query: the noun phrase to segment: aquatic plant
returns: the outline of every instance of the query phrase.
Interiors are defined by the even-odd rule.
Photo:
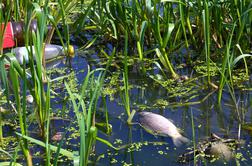
[[[156,104],[151,103],[149,109],[195,105],[205,102],[215,91],[211,92],[203,98],[197,99],[202,96],[197,92],[205,89],[205,85],[199,85],[200,79],[205,77],[207,85],[214,85],[210,82],[213,80],[219,84],[218,89],[218,102],[222,103],[223,91],[227,88],[231,98],[235,105],[236,114],[240,123],[243,119],[239,109],[239,100],[236,95],[235,89],[234,74],[236,68],[244,68],[246,79],[250,73],[250,64],[247,57],[250,57],[251,35],[252,1],[232,0],[219,1],[215,0],[193,1],[179,0],[122,0],[116,1],[112,0],[104,1],[90,0],[92,1],[64,0],[55,1],[47,0],[16,1],[0,1],[0,7],[5,2],[5,9],[0,11],[0,20],[2,24],[0,34],[0,86],[6,98],[15,102],[13,106],[18,112],[18,124],[21,133],[17,133],[21,148],[25,156],[27,164],[31,164],[31,155],[29,151],[29,142],[35,143],[46,148],[46,165],[50,165],[51,151],[56,151],[56,156],[64,155],[76,161],[81,165],[87,165],[89,161],[89,156],[97,139],[112,147],[108,142],[97,137],[98,125],[95,120],[97,105],[103,90],[103,80],[106,76],[107,69],[98,69],[91,72],[89,68],[82,85],[80,94],[71,89],[71,83],[65,81],[65,86],[72,102],[68,104],[73,107],[78,122],[81,144],[78,156],[61,148],[63,141],[56,147],[49,143],[49,130],[51,110],[51,84],[45,69],[45,62],[43,57],[44,43],[50,43],[54,32],[56,32],[62,45],[66,46],[64,51],[69,51],[71,34],[84,36],[88,33],[87,42],[83,47],[88,48],[97,44],[103,43],[117,46],[117,50],[113,49],[113,54],[123,55],[112,59],[100,46],[98,48],[110,62],[108,66],[114,61],[118,70],[122,68],[122,76],[123,88],[121,95],[123,105],[128,118],[127,123],[131,122],[135,112],[132,108],[131,93],[130,88],[131,84],[129,76],[131,64],[141,70],[141,75],[147,75],[155,81],[157,86],[163,86],[169,95],[166,99],[159,99]],[[10,83],[8,79],[8,73],[5,69],[6,58],[10,55],[3,53],[3,35],[6,27],[6,23],[11,20],[18,21],[23,20],[25,45],[29,52],[29,61],[26,65],[21,65],[15,62],[11,63],[10,72]],[[42,141],[31,138],[28,134],[29,120],[26,116],[27,112],[25,97],[28,92],[34,97],[36,123],[39,127]],[[206,68],[203,73],[197,72],[200,76],[187,83],[175,79],[179,78],[179,70],[177,64],[182,63],[198,66],[198,60],[202,60]],[[33,19],[37,19],[38,27],[37,32],[31,32],[30,25]],[[0,111],[0,143],[3,144],[3,133],[2,129],[3,121],[2,113]],[[156,69],[149,64],[154,64],[163,75],[163,79],[157,79]],[[191,121],[195,149],[195,136],[193,116],[197,116],[191,112]],[[109,130],[109,110],[106,108],[106,129]],[[46,37],[46,28],[50,24],[54,25]],[[14,98],[10,98],[9,84],[14,92]],[[106,96],[102,96],[103,104],[106,107]],[[172,97],[180,100],[169,102]],[[185,55],[179,52],[185,48]],[[62,31],[58,28],[58,24],[62,25]],[[196,51],[190,56],[190,50]],[[58,157],[53,164],[57,165]],[[33,61],[33,53],[37,54]],[[32,73],[28,76],[27,69]],[[141,62],[139,67],[135,62]],[[20,155],[16,151],[14,156]],[[197,66],[192,69],[197,71]]]
[[[242,49],[243,48],[239,47],[238,48],[242,55],[239,56],[235,58],[235,54],[234,56],[235,51],[234,51],[235,49],[233,45],[232,44],[233,39],[235,36],[235,30],[237,26],[237,21],[239,24],[240,19],[239,19],[235,21],[232,27],[232,30],[230,34],[229,35],[229,39],[226,45],[226,49],[224,59],[222,63],[221,77],[220,81],[220,85],[218,97],[218,102],[220,103],[222,95],[222,91],[225,84],[227,80],[230,80],[231,90],[232,92],[230,93],[234,94],[233,85],[234,87],[232,80],[232,71],[234,67],[234,63],[235,64],[241,59],[243,59],[245,66],[246,72],[247,70],[247,64],[245,58],[246,57],[250,56],[246,54],[245,54],[241,51]],[[249,9],[243,13],[245,15],[251,11],[252,10],[251,8]],[[238,41],[240,38],[240,34],[238,37]],[[239,46],[238,43],[237,46]],[[232,96],[234,96],[233,94]]]
[[[0,57],[0,81],[1,79],[0,84],[0,90],[2,86],[3,87],[5,96],[7,96],[7,99],[9,99],[9,89],[7,75],[5,68],[4,61],[2,57]],[[2,123],[2,111],[0,111],[0,146],[2,146],[3,142],[3,138]]]
[[[159,47],[155,49],[157,55],[159,59],[163,65],[171,74],[172,78],[176,79],[179,78],[178,74],[176,73],[170,60],[167,48],[169,43],[170,41],[171,43],[171,35],[174,29],[175,25],[175,24],[172,20],[170,13],[171,9],[173,8],[171,3],[167,2],[162,2],[160,3],[156,0],[152,7],[151,5],[150,7],[154,9],[152,10],[151,11],[151,16],[149,17],[151,28],[153,32],[156,43],[157,41],[158,46]],[[162,19],[160,17],[161,13],[163,15]],[[159,23],[163,20],[163,24]],[[162,25],[162,29],[161,26]]]
[[[24,22],[25,26],[24,27],[25,45],[28,51],[29,55],[29,61],[27,65],[31,73],[29,81],[28,79],[27,81],[26,66],[25,62],[21,67],[17,61],[11,62],[12,66],[11,71],[11,78],[15,92],[18,113],[19,112],[23,111],[23,114],[19,113],[21,132],[22,136],[27,136],[27,126],[26,122],[27,120],[25,115],[26,109],[26,92],[28,88],[30,93],[33,96],[35,104],[35,113],[39,127],[40,131],[40,135],[45,139],[48,145],[48,129],[50,109],[50,83],[47,84],[47,88],[45,90],[44,83],[47,80],[44,64],[43,49],[44,51],[44,35],[45,33],[47,13],[49,11],[45,8],[43,9],[36,3],[32,3],[34,4],[29,4],[29,10],[27,6],[26,8],[27,13],[32,13],[29,18],[27,16]],[[26,157],[27,163],[28,165],[32,165],[31,157],[28,150],[28,144],[26,139],[22,138],[23,142],[21,145],[23,151]],[[19,82],[15,83],[20,77],[23,83],[22,91],[23,95],[22,100],[22,108],[19,99]],[[36,32],[30,30],[30,25],[33,18],[36,18],[39,25]],[[48,146],[46,147],[46,153],[50,154]],[[47,163],[51,162],[50,161],[49,155],[47,155]],[[33,59],[34,51],[35,53],[35,64]]]
[[[196,153],[196,144],[195,129],[194,118],[192,110],[190,111],[191,113],[191,120],[192,134],[193,148],[193,154],[194,160],[194,164],[195,166],[197,162]]]
[[[103,82],[104,74],[105,73],[101,72],[100,73],[97,80],[94,80],[94,78],[93,73],[103,69],[98,69],[91,72],[88,69],[88,72],[85,78],[81,87],[82,87],[79,95],[75,94],[72,93],[68,85],[65,81],[65,85],[68,92],[73,105],[74,112],[77,118],[80,135],[80,146],[79,157],[80,155],[79,161],[79,165],[87,165],[88,163],[88,159],[91,152],[95,143],[97,135],[97,129],[95,125],[95,121],[96,107],[98,99],[101,94],[101,90]],[[90,100],[88,105],[86,105],[86,99]],[[76,98],[80,102],[76,103]],[[81,109],[83,111],[78,111]]]
[[[124,69],[123,74],[124,90],[124,94],[122,98],[124,104],[125,110],[128,116],[129,118],[131,113],[130,109],[130,105],[129,90],[128,73],[128,57],[127,59],[128,55],[128,35],[127,31],[125,31],[125,35],[124,50]]]
[[[24,83],[22,88],[23,92],[22,95],[22,99],[21,101],[20,94],[20,85],[18,76],[18,72],[16,70],[14,66],[14,63],[11,63],[10,70],[10,76],[12,81],[11,82],[13,86],[13,90],[15,98],[16,107],[15,109],[17,110],[19,119],[19,125],[21,130],[21,134],[25,136],[27,135],[27,126],[28,128],[26,121],[26,99],[25,101],[26,95],[26,90],[27,86],[26,79],[26,75],[24,78]],[[32,164],[32,157],[29,151],[28,142],[26,139],[20,139],[20,141],[19,143],[21,148],[23,152],[28,166],[31,166]],[[25,71],[25,67],[23,67],[23,71]]]
[[[8,21],[10,17],[10,3],[6,4],[5,9],[5,11],[3,11],[3,5],[1,1],[0,4],[0,21],[1,25],[0,30],[0,90],[2,86],[3,87],[5,96],[7,96],[7,100],[9,104],[9,87],[6,70],[5,69],[5,59],[4,61],[5,56],[3,53],[3,43],[4,35]],[[2,122],[2,113],[0,110],[0,146],[2,146],[3,142]]]
[[[204,8],[202,12],[203,21],[204,31],[204,41],[205,51],[207,67],[207,71],[208,75],[207,80],[209,85],[211,81],[210,76],[210,47],[211,43],[210,38],[210,27],[209,23],[210,25],[209,11],[208,0],[204,0],[203,4],[204,6]]]

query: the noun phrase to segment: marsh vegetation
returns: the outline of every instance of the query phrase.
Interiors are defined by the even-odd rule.
[[[251,140],[252,123],[251,110],[251,85],[252,5],[250,0],[123,0],[10,0],[0,0],[0,20],[2,24],[0,32],[0,165],[97,165],[168,165],[179,165],[180,154],[190,154],[190,160],[186,160],[186,165],[221,165],[225,164],[238,165],[249,165],[252,157]],[[165,122],[174,125],[173,130],[183,138],[189,138],[177,147],[173,144],[171,131],[165,133],[168,137],[146,132],[145,128],[138,122],[142,111],[149,111],[154,113]],[[12,39],[15,46],[7,47],[7,30],[10,22],[22,24],[22,30]],[[62,46],[60,51],[63,55],[51,59],[45,50],[53,43]],[[17,51],[22,46],[26,55],[17,60]],[[159,132],[150,121],[145,119],[146,126]],[[218,137],[212,138],[213,133],[217,133]],[[180,127],[182,136],[178,131]],[[33,25],[36,21],[36,29]]]

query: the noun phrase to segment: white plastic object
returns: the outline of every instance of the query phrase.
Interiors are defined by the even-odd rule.
[[[59,45],[47,44],[46,43],[44,52],[45,60],[47,60],[55,58],[59,56],[64,56],[65,54],[63,47]],[[27,64],[29,61],[28,51],[26,47],[17,47],[13,49],[13,51],[16,56],[17,61],[21,64],[23,64],[23,61],[24,59]],[[32,46],[33,57],[35,61],[36,56],[35,49],[34,51],[34,46]],[[30,47],[27,48],[30,50]]]

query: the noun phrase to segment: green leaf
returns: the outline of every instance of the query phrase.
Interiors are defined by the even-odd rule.
[[[39,145],[43,147],[46,147],[46,144],[45,143],[41,141],[28,136],[26,136],[16,132],[17,135],[24,138],[33,143]],[[74,152],[70,152],[70,151],[64,149],[60,149],[59,153],[63,155],[72,159],[75,159],[76,158],[76,154],[75,156]],[[49,146],[50,150],[51,150],[56,152],[58,148],[59,147],[49,144]]]
[[[235,58],[231,65],[233,67],[242,59],[248,57],[252,57],[252,55],[250,54],[243,54]]]
[[[162,0],[159,2],[163,3],[167,2],[172,3],[179,3],[185,5],[186,5],[186,4],[178,0]]]
[[[3,166],[11,166],[9,165],[14,166],[23,166],[21,164],[12,162],[0,162],[0,165]]]
[[[144,42],[145,31],[147,27],[147,21],[143,21],[141,27],[140,36],[139,34],[140,38],[141,48],[143,48]]]
[[[120,148],[115,147],[108,141],[99,137],[96,137],[96,140],[99,141],[112,148],[115,150],[120,150]]]

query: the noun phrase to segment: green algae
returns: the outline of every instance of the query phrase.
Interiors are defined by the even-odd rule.
[[[153,106],[156,107],[163,107],[164,108],[168,106],[169,104],[170,103],[166,100],[162,99],[157,99],[154,104]]]
[[[196,71],[197,75],[198,74],[202,76],[206,76],[208,75],[208,71],[207,66],[205,63],[206,62],[199,62],[201,61],[197,62],[197,65],[196,63],[193,69]],[[219,71],[220,66],[218,66],[218,64],[211,62],[209,68],[209,73],[211,77],[216,76],[220,74]]]

